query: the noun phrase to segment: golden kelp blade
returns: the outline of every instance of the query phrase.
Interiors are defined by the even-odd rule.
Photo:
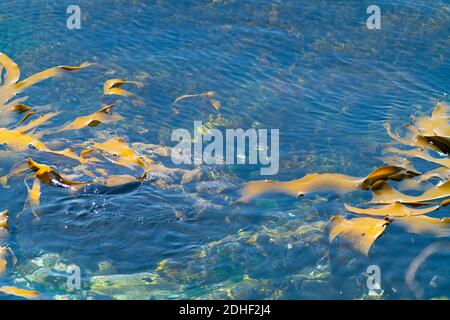
[[[241,197],[237,202],[247,202],[256,197],[268,193],[284,193],[293,196],[299,196],[307,194],[307,193],[322,190],[331,190],[339,192],[348,192],[358,189],[363,180],[362,179],[339,174],[325,173],[321,174],[315,173],[313,174],[309,174],[300,179],[286,182],[279,182],[270,180],[256,181],[251,181],[245,185]]]
[[[419,204],[422,202],[434,200],[444,198],[450,196],[450,180],[444,183],[434,187],[426,191],[422,195],[416,196],[410,196],[402,193],[394,189],[386,182],[379,182],[372,188],[373,196],[371,203],[375,203],[386,204],[398,202],[403,203],[415,204]]]
[[[92,142],[91,145],[94,148],[112,155],[117,159],[115,160],[109,159],[112,163],[134,169],[136,165],[146,170],[146,169],[153,161],[149,158],[137,155],[134,150],[133,150],[127,145],[123,139],[117,138],[113,138],[103,143]]]
[[[29,118],[35,114],[36,113],[32,111],[28,111],[30,112],[27,112],[19,122],[19,124],[24,122],[29,119]]]
[[[211,98],[215,96],[215,92],[213,91],[208,91],[208,92],[196,94],[191,94],[183,95],[177,98],[176,99],[173,103],[174,104],[176,104],[182,100],[189,98],[198,97],[204,97]]]
[[[353,191],[359,189],[369,189],[376,181],[391,179],[398,180],[417,175],[418,173],[408,171],[400,167],[392,166],[383,166],[373,171],[365,178],[358,178],[340,174],[326,173],[320,174],[316,173],[307,175],[301,179],[284,182],[278,182],[270,180],[257,181],[253,181],[246,184],[243,190],[242,196],[237,202],[247,202],[256,197],[268,193],[285,193],[294,196],[299,196],[311,192],[323,190],[330,190],[342,193]]]
[[[63,177],[49,166],[42,164],[36,162],[30,158],[27,160],[30,169],[35,173],[35,177],[39,179],[42,183],[51,185],[55,185],[60,187],[67,188],[73,186],[81,186],[86,185],[92,182],[82,182],[72,181]]]
[[[433,130],[436,136],[446,137],[450,137],[450,122],[449,124],[450,116],[450,106],[440,100],[436,105],[431,117],[432,124]]]
[[[7,229],[8,229],[8,210],[7,210],[0,212],[0,228]]]
[[[81,69],[86,67],[92,64],[84,63],[79,66],[60,66],[48,69],[42,72],[36,74],[18,83],[20,76],[20,70],[17,64],[4,54],[0,52],[0,64],[4,67],[6,71],[5,80],[2,86],[0,86],[0,105],[3,105],[13,98],[17,94],[22,92],[28,88],[46,79],[57,76],[63,71],[72,71]]]
[[[25,151],[31,146],[41,151],[52,152],[44,143],[39,140],[28,135],[22,132],[14,130],[9,130],[5,128],[0,128],[0,144],[5,144],[9,147],[15,150],[20,151]]]
[[[351,243],[354,248],[367,256],[371,246],[374,242],[384,231],[386,227],[391,221],[381,219],[371,218],[363,217],[365,218],[355,218],[348,220],[340,216],[332,218],[329,234],[329,241],[332,242],[337,236],[341,236]]]
[[[25,181],[24,181],[28,194],[24,208],[24,211],[27,207],[31,208],[31,210],[34,216],[38,219],[40,218],[40,214],[37,210],[37,206],[38,208],[40,204],[41,190],[41,184],[39,179],[35,177],[34,179],[32,188],[29,187],[25,179]]]
[[[16,131],[25,133],[31,130],[36,128],[59,114],[59,112],[51,112],[53,113],[49,113],[42,115],[38,118],[31,121],[26,125],[20,126],[15,128],[15,132]]]
[[[0,52],[0,64],[4,67],[6,72],[4,81],[3,86],[6,87],[16,83],[19,80],[20,76],[20,69],[16,63],[6,55],[5,54]]]
[[[131,92],[120,88],[119,87],[125,84],[133,84],[137,86],[137,87],[141,87],[142,83],[141,82],[133,81],[128,81],[117,79],[110,79],[104,83],[104,95],[119,95],[129,97],[133,96],[135,95]]]
[[[90,126],[92,127],[104,122],[106,124],[116,122],[124,119],[123,117],[117,114],[112,114],[111,111],[115,105],[108,105],[99,110],[92,114],[86,116],[82,116],[67,124],[62,127],[51,132],[45,132],[45,134],[52,133],[61,132],[71,130],[78,130]]]
[[[9,130],[5,128],[0,128],[0,144],[5,144],[12,149],[19,151],[27,151],[30,146],[34,148],[39,151],[46,152],[67,157],[68,158],[76,160],[82,163],[93,162],[97,162],[100,160],[93,158],[85,159],[79,156],[75,153],[73,149],[69,148],[61,151],[55,151],[51,150],[41,141],[24,133],[13,130]],[[4,180],[0,179],[0,182],[4,184]]]
[[[40,293],[36,291],[21,289],[16,287],[10,286],[4,286],[0,287],[0,292],[11,295],[13,295],[24,298],[29,299],[34,299],[38,297]]]
[[[437,136],[450,137],[450,128],[449,121],[450,107],[446,104],[440,101],[436,105],[431,117],[421,117],[415,119],[415,125],[424,136]]]
[[[10,112],[23,113],[21,112],[27,111],[31,108],[27,106],[22,104],[25,101],[29,98],[28,96],[24,96],[22,97],[16,98],[16,99],[8,101],[8,103],[4,104],[4,107]],[[0,91],[5,89],[0,87]],[[4,101],[4,98],[2,98],[2,101]],[[27,110],[22,110],[22,109],[26,109]]]
[[[30,187],[25,183],[28,193],[28,197],[27,200],[28,205],[32,207],[37,207],[40,205],[41,189],[40,180],[36,177],[33,182],[33,184],[32,188],[28,188]]]
[[[406,138],[402,138],[392,132],[389,124],[385,123],[384,126],[389,136],[396,141],[402,144],[421,148],[422,150],[427,148],[435,150],[440,151],[447,154],[450,152],[450,141],[449,137],[437,135],[435,131],[431,128],[425,129],[422,128],[422,132],[414,126],[408,126],[409,134]],[[433,121],[428,118],[420,118],[422,122],[425,121]],[[448,126],[448,117],[444,121],[445,125]]]
[[[427,214],[440,208],[440,205],[437,205],[430,207],[422,209],[411,208],[397,202],[395,203],[383,206],[379,206],[365,209],[358,208],[345,204],[344,205],[346,209],[351,212],[359,214],[363,214],[375,216],[390,216],[395,217],[414,216]]]
[[[12,250],[8,247],[1,247],[0,245],[0,276],[4,275],[6,271],[7,263],[8,265],[7,258],[8,257],[6,257],[8,253],[11,253],[12,257],[12,261],[14,265],[17,262],[14,254]]]
[[[385,149],[386,152],[396,153],[402,155],[406,155],[404,156],[419,158],[425,160],[429,162],[435,163],[445,167],[450,168],[450,159],[446,158],[436,158],[430,155],[428,152],[419,150],[418,149],[404,150],[397,149],[397,148],[390,147]]]
[[[395,218],[394,223],[398,222],[404,226],[408,231],[412,233],[423,234],[431,234],[437,237],[446,237],[450,236],[450,218],[436,218],[425,216],[411,216],[407,217]]]
[[[362,189],[367,190],[376,182],[389,179],[394,180],[401,180],[405,178],[411,178],[420,174],[417,172],[409,171],[397,166],[383,166],[371,172],[364,180],[361,187]]]
[[[49,78],[59,76],[62,71],[76,71],[94,65],[91,63],[85,62],[78,66],[59,66],[48,69],[31,76],[23,81],[16,83],[15,88],[15,94],[19,93],[32,86],[40,82]]]
[[[6,247],[0,247],[0,276],[4,275],[6,271],[7,266],[7,262],[6,255],[8,251]]]

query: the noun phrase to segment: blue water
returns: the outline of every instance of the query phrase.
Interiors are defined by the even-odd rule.
[[[96,62],[98,66],[41,83],[27,90],[28,104],[64,112],[52,123],[60,123],[95,111],[109,98],[100,98],[103,82],[109,78],[140,79],[146,85],[133,91],[145,102],[138,106],[124,97],[118,111],[127,121],[65,133],[57,138],[74,143],[120,136],[133,143],[149,143],[173,146],[169,136],[176,127],[192,130],[194,120],[207,121],[214,112],[206,99],[186,99],[179,114],[173,114],[172,103],[180,95],[214,90],[222,104],[220,128],[280,128],[280,172],[272,179],[291,180],[312,172],[336,172],[362,177],[382,163],[377,158],[390,140],[382,127],[385,121],[397,127],[409,121],[410,114],[430,113],[436,100],[445,96],[450,87],[450,4],[446,1],[377,1],[382,13],[381,30],[368,30],[366,9],[373,1],[237,1],[227,0],[169,1],[77,1],[82,13],[81,30],[67,30],[65,9],[75,1],[47,1],[3,0],[0,4],[0,49],[18,63],[24,76],[58,65],[74,65],[86,61]],[[162,188],[151,181],[110,190],[88,188],[75,195],[51,186],[44,186],[41,208],[42,218],[36,222],[28,209],[17,219],[27,195],[21,178],[0,192],[0,210],[8,209],[11,214],[9,243],[19,262],[1,279],[0,283],[39,290],[44,298],[117,298],[168,299],[185,298],[292,299],[322,298],[358,299],[367,294],[365,270],[370,265],[379,265],[382,272],[383,299],[415,298],[405,283],[404,273],[413,258],[436,239],[430,236],[411,234],[393,225],[375,244],[368,258],[336,245],[329,245],[324,227],[333,215],[344,213],[343,202],[363,203],[371,194],[359,192],[342,196],[324,193],[296,199],[279,195],[265,197],[244,206],[234,205],[242,182],[262,178],[256,166],[206,166],[201,181],[182,186],[178,182]],[[425,298],[448,296],[450,292],[448,254],[433,255],[419,270],[418,280],[425,290]],[[67,289],[64,265],[77,264],[81,269],[82,289],[71,291]],[[92,276],[126,274],[137,281],[118,285],[94,286]],[[1,161],[4,175],[14,161],[7,157]],[[74,163],[59,161],[55,166],[69,170]],[[144,271],[156,276],[154,281],[138,275]],[[295,231],[300,227],[309,228],[305,235]],[[173,167],[168,158],[162,158],[163,163]],[[105,272],[98,264],[108,264]],[[445,216],[449,209],[438,211]],[[257,241],[248,240],[257,234]]]

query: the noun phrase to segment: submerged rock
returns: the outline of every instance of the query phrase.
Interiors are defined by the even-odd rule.
[[[114,299],[122,300],[135,299],[141,300],[144,299],[178,299],[187,298],[183,293],[184,286],[174,282],[166,281],[160,278],[158,274],[150,272],[141,272],[143,273],[106,275],[93,276],[90,280],[90,290],[94,293],[108,296]]]
[[[16,274],[15,281],[22,282],[27,282],[45,287],[51,291],[62,292],[66,292],[70,291],[67,285],[68,278],[73,272],[73,262],[68,261],[58,253],[46,253],[38,257],[29,260],[22,264],[16,265]],[[83,267],[83,274],[90,273],[87,269]],[[81,292],[77,292],[78,295]]]
[[[108,260],[103,260],[98,263],[98,266],[96,274],[101,275],[107,275],[117,273],[117,271],[112,262]]]

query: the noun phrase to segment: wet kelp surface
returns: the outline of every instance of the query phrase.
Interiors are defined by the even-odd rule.
[[[0,5],[0,40],[2,56],[1,131],[0,297],[7,299],[177,299],[181,298],[272,299],[338,298],[357,299],[447,298],[450,290],[447,246],[433,243],[448,238],[448,101],[444,95],[448,90],[449,6],[444,3],[380,2],[383,14],[382,31],[373,33],[365,27],[367,5],[360,2],[252,1],[240,2],[230,1],[156,2],[124,1],[84,3],[82,29],[70,32],[65,26],[65,3],[31,3],[27,1],[3,1]],[[264,183],[257,166],[175,166],[170,159],[170,133],[177,128],[191,128],[194,121],[202,120],[205,132],[211,128],[280,128],[280,173]],[[366,284],[369,265],[381,267],[381,288],[369,290]],[[80,267],[81,289],[71,290],[66,284],[74,265]]]

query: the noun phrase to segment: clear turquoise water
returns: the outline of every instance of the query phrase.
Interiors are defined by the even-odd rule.
[[[0,50],[19,63],[23,76],[57,65],[96,61],[98,67],[44,82],[27,91],[31,106],[50,105],[50,109],[64,111],[57,121],[65,121],[97,110],[103,82],[109,78],[144,79],[145,87],[134,91],[145,102],[141,107],[124,98],[119,111],[127,121],[65,134],[59,138],[77,142],[114,135],[126,137],[126,141],[170,145],[170,131],[177,128],[192,128],[194,120],[207,120],[213,109],[204,99],[188,100],[179,116],[172,113],[172,102],[182,94],[215,90],[221,103],[222,128],[280,128],[280,172],[273,179],[285,180],[298,178],[310,172],[337,172],[362,177],[382,163],[376,158],[389,140],[382,126],[386,120],[396,127],[408,121],[411,114],[429,113],[435,100],[445,96],[449,89],[450,5],[445,1],[377,1],[382,11],[382,30],[370,31],[365,26],[367,1],[105,1],[78,1],[82,11],[82,30],[66,29],[66,9],[73,1],[41,1],[3,0],[0,4]],[[370,198],[370,194],[359,192],[342,196],[325,193],[297,199],[281,196],[268,196],[245,206],[232,205],[232,201],[238,198],[240,183],[259,178],[259,168],[252,166],[220,166],[206,168],[202,181],[184,186],[158,187],[151,182],[109,190],[88,188],[75,196],[57,188],[43,187],[42,219],[35,223],[29,210],[17,219],[16,214],[22,210],[26,194],[22,180],[17,180],[0,193],[1,209],[10,209],[10,243],[19,261],[0,282],[39,290],[45,298],[225,298],[284,299],[329,298],[357,299],[367,293],[365,270],[371,264],[380,265],[385,299],[414,298],[405,283],[404,273],[410,262],[427,245],[436,241],[433,237],[414,235],[394,226],[373,247],[368,258],[329,243],[321,229],[332,216],[343,212],[343,201],[359,203]],[[448,254],[434,255],[421,269],[418,277],[427,298],[448,296],[450,288]],[[64,264],[77,264],[81,269],[83,290],[67,291]],[[113,280],[102,286],[94,286],[92,277],[100,274],[129,274],[131,279],[115,287]],[[312,229],[302,236],[293,232],[300,226]],[[4,158],[2,175],[14,162]],[[102,271],[97,264],[106,262],[110,266]],[[247,241],[255,234],[259,235],[257,242]],[[158,269],[158,264],[166,258],[168,263]],[[60,163],[61,168],[70,168],[71,163]]]

